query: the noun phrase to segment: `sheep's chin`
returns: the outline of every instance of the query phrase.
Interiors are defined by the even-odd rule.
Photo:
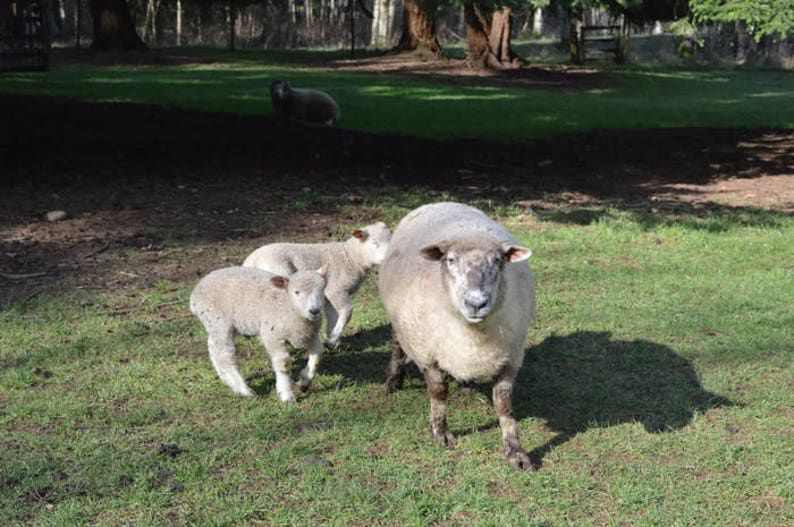
[[[464,314],[462,314],[464,318],[468,323],[472,324],[476,324],[480,323],[485,320],[486,316],[479,317],[475,317]]]

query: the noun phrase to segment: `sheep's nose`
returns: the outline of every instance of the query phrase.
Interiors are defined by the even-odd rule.
[[[468,298],[464,300],[465,306],[473,312],[477,313],[487,308],[489,301],[488,296],[478,296],[474,298]]]
[[[314,308],[310,308],[309,311],[310,315],[314,316],[314,317],[318,316],[320,312],[320,308],[318,307],[312,307]]]

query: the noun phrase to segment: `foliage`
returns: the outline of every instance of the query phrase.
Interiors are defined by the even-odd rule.
[[[757,40],[764,36],[778,35],[783,38],[794,33],[794,0],[689,0],[690,8],[695,22],[700,23],[709,21],[718,22],[725,22],[744,21],[749,31]]]

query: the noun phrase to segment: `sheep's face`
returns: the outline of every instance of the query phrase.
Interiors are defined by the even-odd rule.
[[[385,257],[391,237],[391,233],[387,227],[383,222],[378,222],[353,232],[353,237],[357,238],[362,244],[364,255],[369,265],[380,265]]]
[[[499,301],[498,297],[504,265],[525,260],[531,256],[531,250],[524,247],[501,243],[490,238],[465,238],[441,243],[423,248],[421,252],[424,257],[432,261],[437,261],[441,267],[443,283],[453,305],[468,323],[480,323],[492,312]]]
[[[286,81],[279,80],[275,80],[270,83],[270,90],[271,100],[281,102],[286,101],[290,90],[290,84]]]
[[[316,271],[299,271],[287,277],[279,276],[271,278],[271,283],[276,287],[286,290],[287,295],[295,308],[303,318],[315,322],[321,321],[322,311],[325,301],[324,291],[326,284],[326,265]]]

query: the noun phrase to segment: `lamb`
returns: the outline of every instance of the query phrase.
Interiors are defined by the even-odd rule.
[[[325,124],[335,124],[340,118],[340,110],[338,105],[331,96],[324,92],[316,90],[292,88],[287,81],[275,80],[270,83],[270,92],[274,114],[281,117]]]
[[[211,360],[221,380],[237,394],[249,397],[256,396],[241,375],[236,365],[234,341],[235,334],[250,336],[259,335],[261,342],[270,356],[276,379],[276,390],[281,402],[292,402],[296,400],[295,391],[302,395],[309,387],[314,377],[323,350],[319,335],[327,269],[323,267],[315,271],[299,271],[287,277],[252,268],[230,267],[211,272],[199,281],[190,296],[190,309],[199,319],[208,333],[208,349]],[[295,348],[308,349],[308,360],[295,385],[290,378],[291,358],[286,347],[287,341]]]
[[[502,432],[503,445],[508,463],[518,469],[532,468],[531,461],[519,442],[517,424],[512,414],[512,389],[519,369],[523,363],[525,338],[535,309],[534,281],[529,265],[520,263],[531,257],[531,249],[520,246],[507,230],[479,210],[462,204],[445,202],[420,206],[403,218],[396,229],[379,273],[379,292],[392,326],[392,356],[388,373],[389,391],[401,387],[406,355],[421,369],[427,382],[430,398],[430,422],[433,441],[454,449],[456,442],[446,423],[446,403],[449,376],[462,383],[493,381],[492,397]]]
[[[326,343],[331,348],[337,347],[342,334],[353,313],[352,295],[357,291],[372,268],[382,262],[391,238],[391,234],[384,222],[378,222],[353,231],[351,237],[343,242],[309,244],[279,243],[262,246],[250,254],[242,264],[247,267],[254,267],[279,274],[290,274],[298,270],[312,269],[325,265],[328,270],[327,285],[325,289]]]

